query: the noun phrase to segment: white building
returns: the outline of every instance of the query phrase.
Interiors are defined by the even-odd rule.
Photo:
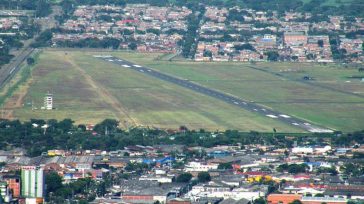
[[[44,98],[44,108],[47,110],[52,110],[53,108],[53,95],[48,93]]]
[[[295,147],[293,148],[292,149],[292,153],[297,154],[313,154],[314,150],[312,147]]]
[[[218,168],[218,164],[210,164],[206,163],[206,164],[198,162],[189,162],[189,163],[185,165],[185,169],[183,169],[187,172],[202,172],[212,170],[214,170]]]
[[[144,175],[139,178],[139,181],[156,181],[160,183],[172,183],[172,181],[173,177],[163,176],[158,175],[152,176],[154,175],[150,176]]]
[[[236,188],[232,190],[228,187],[217,186],[211,185],[197,185],[192,188],[190,192],[186,193],[188,197],[195,201],[201,198],[208,197],[212,197],[228,199],[240,200],[241,199],[254,200],[260,197],[265,196],[265,193],[260,191],[252,191],[248,189],[240,188]]]
[[[331,150],[332,150],[331,146],[327,145],[328,146],[320,147],[316,147],[314,150],[316,154],[320,154],[325,153]]]

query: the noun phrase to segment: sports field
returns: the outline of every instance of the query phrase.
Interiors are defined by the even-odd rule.
[[[38,61],[26,86],[18,90],[14,95],[20,97],[12,97],[6,104],[12,104],[20,98],[23,104],[19,106],[11,106],[12,112],[11,117],[26,120],[33,118],[49,119],[54,118],[59,120],[70,117],[78,123],[93,124],[101,121],[106,118],[114,118],[120,120],[122,125],[126,127],[138,125],[174,129],[183,124],[192,129],[198,129],[202,128],[212,130],[236,129],[248,131],[252,130],[265,131],[271,131],[275,127],[278,131],[295,132],[303,131],[286,125],[267,117],[248,112],[210,97],[202,95],[166,82],[105,62],[92,56],[98,54],[110,54],[143,64],[153,64],[154,69],[159,66],[168,67],[169,62],[155,61],[156,54],[140,54],[121,52],[106,53],[84,52],[44,51],[39,57]],[[43,96],[48,92],[53,93],[56,110],[49,111],[41,110],[43,103]]]
[[[256,64],[228,62],[224,63],[210,62],[212,63],[182,62],[163,62],[143,59],[143,62],[131,56],[128,59],[144,65],[181,78],[187,79],[200,84],[246,99],[297,117],[305,119],[313,123],[321,125],[338,130],[348,131],[364,129],[364,83],[359,79],[354,79],[349,77],[361,75],[356,68],[346,68],[335,65],[301,64],[295,63],[264,63]],[[308,76],[314,80],[303,80],[303,76]]]

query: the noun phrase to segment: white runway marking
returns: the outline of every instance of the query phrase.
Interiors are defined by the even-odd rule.
[[[284,118],[292,118],[290,116],[282,114],[278,115]]]

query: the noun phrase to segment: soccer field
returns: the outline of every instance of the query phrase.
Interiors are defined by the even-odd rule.
[[[302,130],[287,125],[270,118],[246,111],[210,97],[202,95],[186,89],[127,69],[123,69],[119,66],[96,59],[93,55],[102,54],[115,55],[145,65],[153,64],[153,68],[169,66],[169,62],[155,61],[156,54],[141,54],[122,52],[103,53],[72,51],[44,51],[40,56],[36,66],[33,70],[32,75],[28,82],[29,86],[19,90],[15,95],[22,95],[22,106],[13,108],[13,117],[22,120],[27,120],[32,118],[57,119],[71,118],[77,123],[94,124],[106,118],[114,118],[120,120],[120,124],[125,127],[136,126],[146,126],[162,128],[175,129],[182,125],[192,129],[202,129],[215,130],[236,129],[246,131],[254,130],[261,131],[271,131],[275,127],[278,131],[293,132],[302,132]],[[54,97],[55,110],[50,111],[42,110],[43,102],[43,96],[48,92],[52,93]],[[17,99],[12,97],[8,104]]]

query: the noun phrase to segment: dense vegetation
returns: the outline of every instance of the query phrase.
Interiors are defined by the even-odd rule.
[[[256,10],[271,11],[275,10],[281,13],[288,11],[310,12],[317,16],[337,15],[354,16],[364,16],[363,9],[364,11],[364,5],[361,0],[357,0],[347,1],[344,3],[338,1],[333,4],[328,2],[328,0],[313,0],[306,2],[299,0],[261,0],[258,5],[255,0],[201,0],[199,1],[191,0],[121,0],[64,0],[74,5],[81,4],[88,4],[92,5],[99,4],[107,4],[124,5],[127,3],[146,3],[157,6],[165,6],[170,4],[174,4],[180,6],[187,6],[191,8],[196,7],[196,5],[200,4],[212,6],[224,6],[230,8],[237,6],[244,8],[251,8]],[[232,20],[237,16],[231,16]],[[30,1],[28,0],[22,0],[25,1]]]
[[[71,203],[67,201],[73,201],[77,200],[77,203],[88,203],[88,201],[94,200],[96,196],[101,196],[105,195],[106,191],[106,185],[110,184],[110,179],[105,176],[104,180],[100,182],[96,182],[90,178],[83,178],[67,184],[62,184],[62,178],[55,172],[51,172],[46,175],[45,181],[46,187],[46,199],[51,203]]]
[[[282,133],[241,132],[233,130],[228,130],[224,132],[213,133],[202,130],[198,131],[190,130],[183,128],[178,133],[168,133],[163,130],[154,129],[136,128],[127,131],[119,128],[117,120],[107,119],[95,126],[93,131],[87,131],[85,125],[74,125],[72,119],[65,119],[61,121],[53,120],[46,121],[42,120],[32,119],[31,121],[21,122],[17,120],[13,121],[3,120],[0,123],[0,148],[5,150],[15,147],[25,148],[30,156],[37,156],[50,149],[102,149],[108,151],[122,149],[126,146],[131,145],[181,144],[185,145],[211,147],[215,145],[223,145],[240,143],[243,144],[274,144],[280,147],[291,147],[294,140],[303,145],[304,141],[306,145],[324,144],[329,138],[333,144],[342,145],[348,145],[358,143],[364,143],[364,131],[347,134],[341,134],[341,136],[335,136],[340,133],[330,134],[299,134],[293,139],[287,139],[286,134]]]
[[[19,29],[23,31],[21,34],[17,33],[17,29],[13,29],[7,30],[0,28],[0,33],[15,33],[15,35],[7,35],[1,36],[0,41],[0,67],[5,64],[9,63],[13,56],[10,52],[12,48],[13,49],[18,49],[23,47],[22,39],[23,40],[25,40],[33,37],[40,29],[38,25],[34,24],[29,24],[28,21],[29,20],[27,17],[23,17],[19,19],[23,22],[22,23]]]
[[[51,9],[51,4],[50,0],[19,0],[15,1],[9,0],[3,0],[1,1],[0,2],[0,8],[7,9],[12,9],[16,10],[17,9],[30,10],[34,10],[37,17],[43,17],[47,16],[52,12]]]

